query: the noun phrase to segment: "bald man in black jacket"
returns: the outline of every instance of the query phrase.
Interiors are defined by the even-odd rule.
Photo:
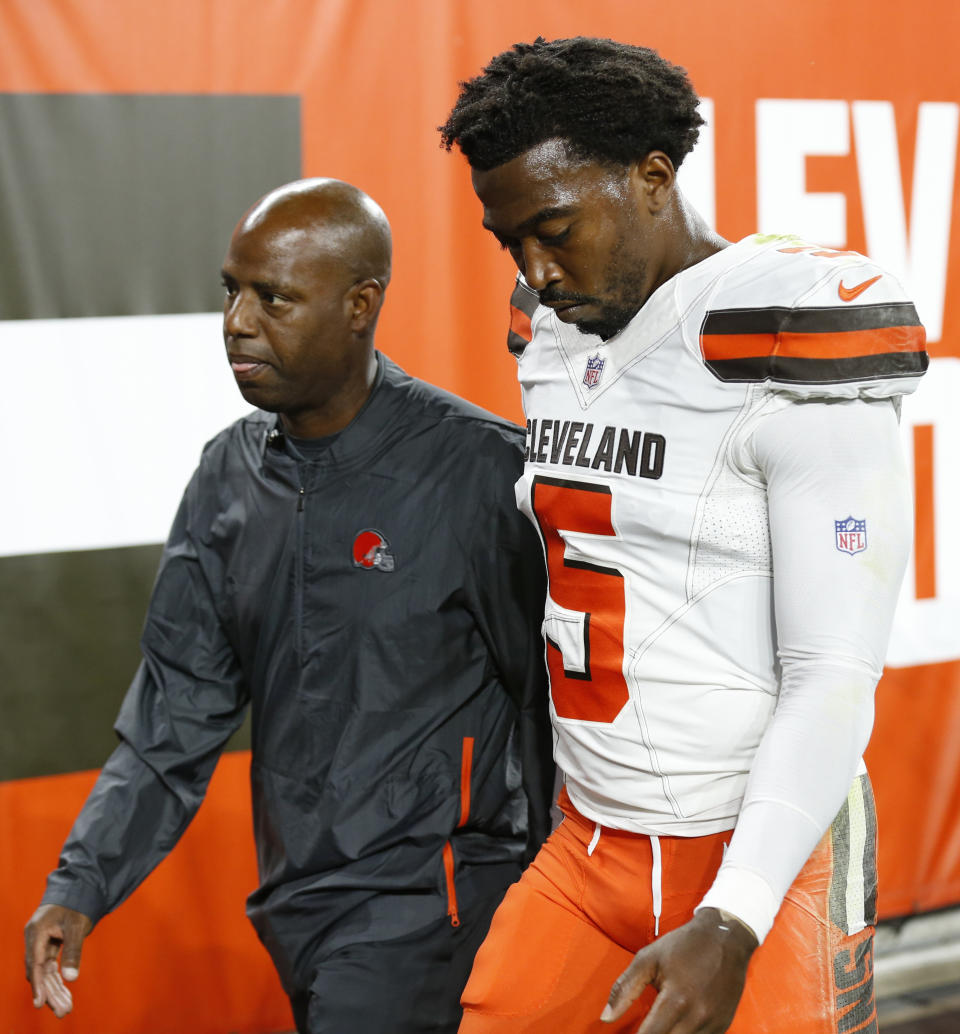
[[[27,971],[36,1003],[64,1016],[73,1002],[62,977],[77,979],[82,941],[99,919],[125,899],[175,844],[199,806],[220,752],[251,706],[253,803],[260,885],[248,899],[248,913],[276,965],[301,1032],[454,1032],[460,1017],[459,996],[494,909],[547,832],[552,771],[540,618],[545,590],[542,553],[534,531],[516,509],[513,486],[522,469],[521,429],[406,374],[374,348],[374,332],[390,273],[390,231],[381,208],[358,189],[335,180],[305,180],[278,188],[253,207],[236,227],[224,263],[224,341],[237,385],[257,410],[210,441],[184,497],[164,552],[143,634],[143,658],[115,725],[120,740],[74,826],[27,932]]]

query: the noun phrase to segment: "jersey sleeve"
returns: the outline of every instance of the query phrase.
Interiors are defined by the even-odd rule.
[[[700,329],[700,350],[707,369],[722,382],[759,382],[795,398],[887,398],[912,392],[928,365],[924,331],[914,306],[895,277],[862,255],[797,243],[767,250],[765,260],[746,264],[728,277],[707,308]]]
[[[121,742],[104,766],[65,843],[57,869],[49,876],[43,902],[62,904],[86,914],[95,922],[122,902],[172,849],[199,808],[223,745],[242,722],[248,697],[236,657],[223,631],[214,603],[216,592],[201,567],[190,529],[191,500],[197,484],[196,475],[182,502],[163,554],[142,637],[143,659],[124,700],[115,727]]]
[[[866,747],[873,722],[873,693],[881,671],[910,541],[909,491],[894,406],[888,401],[790,404],[758,423],[750,442],[759,475],[767,481],[774,578],[775,617],[782,678],[777,707],[754,758],[738,822],[715,882],[699,907],[715,906],[741,917],[763,941],[788,888],[843,805]]]

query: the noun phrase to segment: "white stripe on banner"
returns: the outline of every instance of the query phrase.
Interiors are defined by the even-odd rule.
[[[7,555],[136,545],[164,541],[185,485],[197,463],[203,444],[223,427],[251,409],[240,396],[224,356],[219,313],[50,320],[0,321],[0,362],[6,373],[6,388],[0,416],[3,503],[0,507],[0,555]]]
[[[960,658],[960,538],[955,529],[960,528],[960,486],[956,474],[956,453],[960,435],[960,360],[950,357],[931,359],[929,370],[921,380],[915,393],[904,398],[901,422],[903,444],[912,483],[914,476],[913,435],[916,424],[932,426],[934,458],[933,485],[935,534],[933,548],[936,577],[936,596],[917,600],[914,559],[911,555],[904,578],[886,660],[888,667],[903,667],[950,661]]]

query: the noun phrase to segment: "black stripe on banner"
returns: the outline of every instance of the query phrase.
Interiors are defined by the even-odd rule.
[[[99,768],[118,742],[112,728],[124,694],[140,660],[139,638],[161,551],[159,544],[124,548],[0,557],[0,781]],[[230,749],[249,747],[249,730],[246,726],[230,743]]]
[[[720,379],[726,382],[754,382],[770,380],[783,383],[808,384],[819,384],[877,380],[898,377],[923,375],[929,362],[926,352],[896,352],[836,359],[817,359],[768,355],[706,361],[706,366]]]
[[[0,94],[0,197],[0,252],[4,257],[4,274],[0,279],[0,319],[88,317],[219,311],[223,303],[219,272],[232,229],[245,210],[267,191],[301,175],[300,104],[297,96],[227,95]]]
[[[715,310],[706,313],[701,334],[706,335],[739,335],[795,333],[833,333],[882,329],[900,326],[919,326],[920,322],[914,305],[909,302],[866,305],[808,308],[775,307]]]

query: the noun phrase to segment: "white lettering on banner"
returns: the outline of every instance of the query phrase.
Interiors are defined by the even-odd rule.
[[[714,114],[714,101],[708,98],[701,98],[697,111],[705,120],[705,124],[700,129],[698,141],[692,152],[685,159],[678,172],[678,183],[683,193],[711,228],[716,228],[715,145]]]
[[[817,243],[835,247],[847,247],[846,198],[842,193],[806,192],[805,161],[808,155],[846,155],[850,149],[850,110],[851,106],[858,174],[868,255],[899,278],[915,302],[930,342],[940,341],[942,334],[960,113],[957,103],[921,103],[919,109],[908,228],[893,104],[887,101],[854,101],[852,106],[841,100],[758,99],[756,106],[758,230],[763,233],[796,232]]]
[[[960,659],[960,538],[952,531],[960,525],[960,488],[954,471],[956,444],[960,439],[960,411],[956,404],[960,386],[960,360],[953,358],[933,359],[915,394],[904,399],[901,423],[904,447],[913,480],[913,428],[918,425],[934,425],[933,514],[932,524],[936,534],[933,550],[936,595],[918,600],[915,561],[911,554],[902,587],[887,656],[888,667],[904,667]],[[929,525],[928,515],[918,513],[918,524]]]
[[[899,278],[914,301],[930,342],[939,341],[942,335],[953,191],[955,174],[960,106],[953,103],[922,103],[919,109],[908,234],[893,104],[886,101],[856,101],[852,107],[857,164],[862,202],[868,255]]]
[[[807,155],[844,155],[850,152],[848,103],[837,100],[760,99],[756,103],[758,231],[762,233],[796,232],[817,243],[832,247],[845,247],[847,238],[846,199],[843,193],[807,193],[805,162]]]

